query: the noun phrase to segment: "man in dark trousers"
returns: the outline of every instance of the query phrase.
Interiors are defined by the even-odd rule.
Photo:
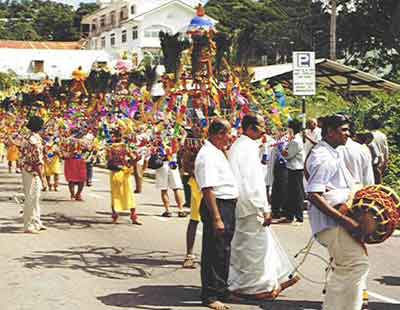
[[[282,153],[287,162],[286,164],[288,171],[288,199],[286,200],[285,211],[286,220],[283,222],[292,223],[296,217],[297,223],[303,223],[303,218],[304,190],[303,182],[304,160],[304,147],[301,134],[302,128],[301,122],[297,120],[293,120],[289,122],[288,127],[290,131],[289,136],[289,142],[286,149]]]
[[[230,135],[231,127],[227,121],[219,119],[215,119],[209,126],[209,136],[200,150],[195,161],[195,177],[202,192],[203,196],[200,208],[200,212],[203,223],[203,232],[201,266],[201,275],[202,287],[201,296],[203,304],[211,309],[222,310],[230,308],[222,302],[229,296],[227,284],[229,270],[231,249],[230,247],[234,232],[235,224],[235,208],[237,200],[239,194],[237,184],[228,161],[225,154],[226,149],[230,142]]]

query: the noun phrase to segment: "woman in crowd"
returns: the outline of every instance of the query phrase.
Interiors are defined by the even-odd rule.
[[[138,218],[136,211],[136,204],[133,192],[132,179],[133,167],[139,159],[139,156],[130,150],[127,145],[123,142],[121,133],[118,131],[113,132],[113,142],[107,151],[107,166],[111,171],[110,177],[111,193],[111,203],[113,224],[117,222],[119,216],[118,212],[130,211],[130,216],[132,224],[141,225],[143,224]]]

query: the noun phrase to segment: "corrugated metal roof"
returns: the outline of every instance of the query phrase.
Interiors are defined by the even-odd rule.
[[[391,92],[395,92],[400,91],[400,84],[395,83],[381,78],[379,77],[328,59],[318,59],[316,62],[316,73],[317,83],[332,89],[338,89],[353,92],[369,92],[379,90],[383,90]],[[250,72],[255,74],[253,81],[254,82],[260,81],[265,79],[276,78],[279,80],[286,80],[291,86],[292,82],[292,64],[274,65],[250,68]]]
[[[26,49],[43,49],[66,50],[74,50],[82,48],[82,42],[80,41],[69,42],[47,41],[24,41],[4,40],[0,40],[0,48]]]

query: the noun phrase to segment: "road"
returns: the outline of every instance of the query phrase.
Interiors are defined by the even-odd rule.
[[[131,225],[128,216],[120,218],[119,224],[111,224],[110,211],[110,197],[107,170],[96,169],[93,187],[85,188],[84,202],[71,201],[64,181],[59,192],[46,192],[42,194],[42,218],[48,230],[37,235],[23,234],[21,208],[14,200],[14,196],[21,191],[20,175],[8,173],[5,164],[0,164],[0,272],[2,276],[0,283],[0,310],[88,310],[145,309],[198,310],[205,309],[199,302],[200,279],[199,270],[184,270],[181,266],[185,251],[185,233],[188,219],[178,218],[175,213],[173,218],[166,219],[159,216],[163,210],[159,193],[151,179],[146,179],[143,193],[136,196],[139,214],[144,223],[142,227]],[[382,244],[369,247],[371,266],[368,284],[370,292],[370,309],[383,310],[400,309],[400,233]],[[321,309],[325,264],[316,256],[310,256],[299,270],[305,277],[295,286],[289,289],[274,302],[239,304],[232,305],[232,309],[243,310],[265,309],[278,310],[303,309]],[[301,226],[281,224],[272,226],[280,241],[292,256],[308,243],[310,236],[309,224]],[[326,251],[314,243],[312,253],[326,258]],[[196,254],[200,254],[201,226],[197,233]]]

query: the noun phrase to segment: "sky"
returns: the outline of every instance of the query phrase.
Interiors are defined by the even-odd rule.
[[[97,1],[95,0],[52,0],[52,1],[66,4],[71,5],[73,5],[75,7],[79,7],[79,3],[94,3]]]

